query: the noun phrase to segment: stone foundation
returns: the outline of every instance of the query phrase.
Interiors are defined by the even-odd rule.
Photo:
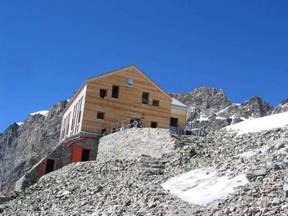
[[[47,169],[47,164],[48,160],[54,161],[53,171],[59,169],[68,164],[72,163],[72,161],[73,152],[75,153],[75,148],[85,149],[89,150],[89,156],[88,160],[96,160],[97,153],[98,149],[98,145],[99,137],[95,137],[94,139],[86,139],[88,140],[83,139],[78,141],[73,142],[70,146],[69,143],[62,143],[57,146],[51,153],[49,153],[23,176],[16,182],[14,190],[18,192],[36,183],[41,177],[49,172]],[[79,162],[82,160],[80,156]],[[74,163],[79,161],[73,161]]]

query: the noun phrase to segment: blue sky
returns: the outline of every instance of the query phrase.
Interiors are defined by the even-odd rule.
[[[224,89],[228,96],[236,102],[241,102],[257,94],[274,105],[288,97],[288,87],[287,83],[288,73],[288,2],[283,0],[271,1],[243,0],[205,0],[201,1],[177,0],[150,0],[126,1],[92,0],[78,1],[68,0],[30,1],[2,0],[0,4],[0,102],[0,131],[4,130],[10,123],[24,120],[30,112],[47,109],[60,100],[67,99],[81,84],[87,77],[135,63],[162,87],[169,92],[189,91],[200,86],[210,86]]]

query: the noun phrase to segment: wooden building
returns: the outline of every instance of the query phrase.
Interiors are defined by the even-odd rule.
[[[135,66],[129,66],[124,68],[100,75],[87,80],[76,93],[69,102],[68,107],[63,116],[60,138],[60,142],[67,140],[83,139],[110,133],[119,130],[125,129],[129,127],[138,125],[142,127],[163,128],[171,129],[172,132],[176,133],[185,127],[186,123],[186,106],[169,95],[139,69]],[[80,156],[72,156],[75,158]]]
[[[186,111],[187,107],[182,103],[171,97],[140,70],[134,66],[130,66],[122,69],[110,72],[87,80],[72,98],[69,102],[68,106],[63,115],[59,144],[33,167],[20,179],[16,183],[15,190],[21,190],[37,182],[40,177],[47,173],[60,168],[72,162],[95,160],[98,152],[98,143],[101,136],[118,130],[122,130],[132,126],[168,128],[173,133],[177,133],[186,127]]]
[[[65,111],[63,116],[59,142],[52,151],[49,152],[23,176],[16,182],[15,191],[20,191],[33,184],[39,180],[41,176],[58,169],[72,162],[95,160],[97,156],[99,139],[105,134],[111,133],[118,130],[122,130],[132,126],[145,127],[157,127],[170,129],[172,133],[177,133],[186,127],[186,111],[187,107],[182,103],[171,97],[140,70],[134,66],[130,66],[122,69],[110,72],[87,80],[71,99]]]

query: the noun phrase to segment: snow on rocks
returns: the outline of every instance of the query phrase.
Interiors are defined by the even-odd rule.
[[[209,121],[209,118],[202,115],[200,115],[199,119],[196,120],[200,122],[205,121]]]
[[[254,119],[245,121],[243,122],[226,127],[226,129],[231,131],[235,131],[239,134],[252,133],[258,132],[266,130],[272,130],[270,129],[280,128],[284,127],[288,125],[288,112],[283,112],[285,113],[281,113],[268,116]]]
[[[180,175],[173,178],[162,184],[162,187],[170,192],[175,195],[190,203],[198,205],[207,205],[213,201],[221,199],[225,199],[229,194],[234,192],[234,187],[242,186],[248,183],[248,181],[245,175],[241,174],[230,179],[226,176],[217,176],[217,171],[213,168],[201,168]]]
[[[41,110],[36,112],[30,113],[31,116],[38,115],[42,115],[46,117],[47,116],[49,111],[47,110]]]

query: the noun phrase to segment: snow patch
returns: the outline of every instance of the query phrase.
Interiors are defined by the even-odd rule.
[[[15,123],[19,126],[21,126],[25,123],[21,122],[17,122]]]
[[[39,115],[47,116],[49,111],[47,110],[43,110],[39,111],[31,113],[29,114],[33,116],[34,115],[41,114]]]
[[[259,118],[251,119],[226,127],[226,129],[231,131],[235,131],[239,134],[258,132],[266,130],[270,130],[284,127],[288,125],[288,112],[283,112],[285,113],[281,113],[268,116]]]
[[[226,118],[218,116],[215,118],[218,120],[226,120]]]
[[[192,204],[199,205],[206,205],[210,203],[215,200],[221,199],[225,199],[229,194],[234,192],[234,187],[242,186],[248,183],[246,176],[242,174],[230,179],[226,176],[217,176],[217,171],[213,168],[200,168],[202,169],[197,169],[172,178],[161,185],[163,188],[171,193]]]
[[[204,121],[209,121],[209,118],[207,117],[202,116],[204,115],[200,115],[199,119],[196,120],[201,122]]]

